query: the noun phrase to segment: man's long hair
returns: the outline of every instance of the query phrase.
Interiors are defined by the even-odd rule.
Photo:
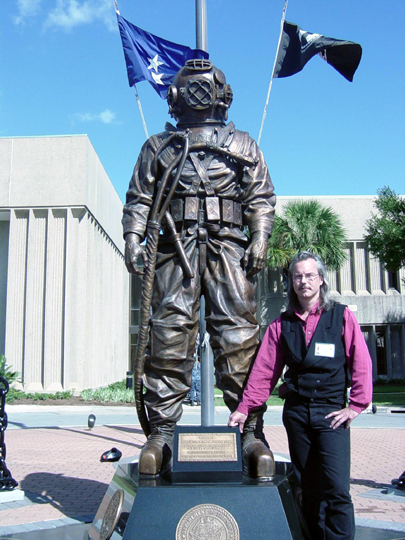
[[[326,311],[332,308],[336,303],[330,298],[330,283],[326,271],[325,265],[319,256],[314,253],[307,251],[301,251],[295,255],[290,264],[288,271],[287,297],[288,301],[286,311],[293,315],[296,311],[300,312],[301,308],[297,295],[294,290],[293,285],[293,269],[295,264],[312,258],[316,264],[319,276],[323,279],[323,283],[320,288],[320,302],[318,308],[318,312],[322,309]]]

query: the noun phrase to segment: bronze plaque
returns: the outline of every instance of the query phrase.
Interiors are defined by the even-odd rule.
[[[198,540],[213,539],[224,540],[239,540],[240,536],[238,524],[232,514],[222,507],[212,504],[202,504],[194,507],[187,511],[182,517],[177,525],[176,534],[176,540]]]
[[[237,461],[237,443],[235,433],[225,433],[204,432],[200,433],[179,433],[178,446],[178,462],[210,462]]]

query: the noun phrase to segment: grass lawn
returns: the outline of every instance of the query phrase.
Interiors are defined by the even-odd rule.
[[[382,385],[378,385],[374,386],[373,391],[373,404],[383,406],[405,406],[405,384],[386,384]]]
[[[97,403],[95,402],[112,403],[134,403],[134,393],[132,389],[127,390],[125,386],[126,381],[124,380],[112,384],[105,388],[93,389],[87,389],[82,392],[80,397],[74,397],[70,391],[62,392],[58,392],[54,394],[41,393],[35,394],[25,393],[11,388],[6,397],[6,401],[10,403],[30,403],[47,402],[52,405],[57,399],[60,403],[75,404],[79,401]],[[372,403],[379,406],[392,407],[401,406],[405,407],[405,384],[402,381],[394,383],[383,383],[379,382],[374,386]],[[267,401],[267,406],[283,406],[284,402],[278,396],[278,390],[277,386],[273,393]],[[219,389],[215,388],[214,392],[215,402],[215,406],[225,406],[222,396],[222,392]]]
[[[373,387],[373,397],[372,402],[374,405],[387,407],[404,406],[405,408],[405,384],[393,384],[388,383],[384,384],[378,384]],[[267,406],[283,406],[284,401],[278,397],[278,389],[276,388],[273,393],[267,401]],[[222,392],[215,387],[215,405],[218,406],[224,405],[222,397]]]
[[[270,397],[266,402],[268,406],[283,406],[284,402],[284,400],[280,399],[278,396],[278,388],[276,388],[273,392],[273,393]],[[215,406],[225,406],[225,404],[222,398],[222,393],[219,389],[215,388],[214,393],[215,402]]]

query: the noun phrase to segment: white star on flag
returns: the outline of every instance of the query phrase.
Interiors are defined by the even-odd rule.
[[[152,72],[151,74],[153,78],[157,85],[158,84],[163,85],[165,84],[161,79],[164,74],[156,74]]]
[[[159,61],[159,59],[157,53],[153,59],[149,58],[148,59],[149,63],[150,61],[150,66],[149,64],[148,69],[154,69],[157,74],[159,66],[164,64],[164,62]]]

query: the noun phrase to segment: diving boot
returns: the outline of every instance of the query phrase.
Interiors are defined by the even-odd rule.
[[[243,474],[252,478],[256,478],[260,481],[270,481],[274,479],[275,467],[274,457],[265,438],[262,428],[263,426],[262,422],[258,419],[257,423],[245,425],[244,431],[242,435],[242,448]]]
[[[169,470],[171,466],[172,454],[173,448],[174,428],[161,426],[152,428],[152,431],[142,449],[139,457],[138,466],[139,474],[156,476]]]

